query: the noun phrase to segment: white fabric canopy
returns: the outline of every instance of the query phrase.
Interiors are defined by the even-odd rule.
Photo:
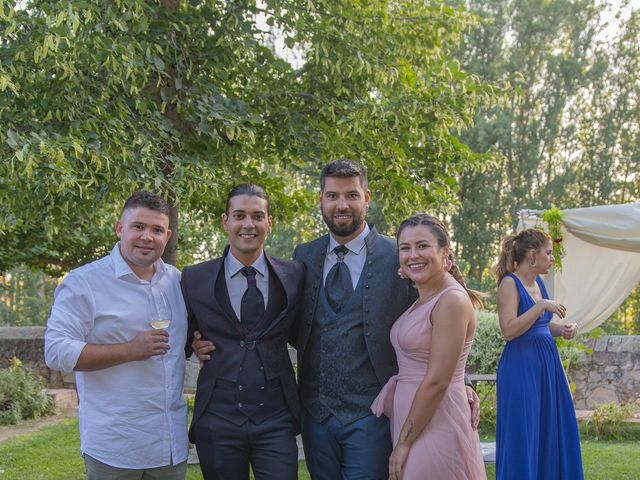
[[[604,322],[624,301],[640,280],[640,203],[563,210],[563,242],[566,252],[562,260],[562,272],[550,272],[545,281],[552,298],[562,303],[567,309],[567,316],[560,323],[577,322],[580,332],[589,331]],[[519,230],[537,226],[543,227],[537,211],[520,211]]]

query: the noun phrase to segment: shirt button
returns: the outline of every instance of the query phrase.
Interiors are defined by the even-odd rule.
[[[370,288],[368,283],[367,285],[366,283],[365,288],[369,289],[367,288]]]

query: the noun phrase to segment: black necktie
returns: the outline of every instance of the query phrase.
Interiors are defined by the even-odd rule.
[[[256,276],[257,272],[255,268],[248,266],[242,268],[241,273],[247,278],[247,288],[242,298],[241,305],[241,323],[248,329],[253,328],[261,319],[265,312],[265,307],[263,295],[258,288],[256,282]]]
[[[328,272],[325,282],[325,289],[329,303],[335,312],[339,313],[349,299],[353,292],[352,282],[348,266],[344,262],[344,257],[350,251],[345,245],[339,245],[332,250],[337,256],[337,261]]]

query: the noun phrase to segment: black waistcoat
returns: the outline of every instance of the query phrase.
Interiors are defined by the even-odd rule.
[[[208,412],[221,416],[239,425],[243,424],[248,419],[257,424],[287,408],[279,378],[267,380],[264,371],[264,367],[256,346],[256,342],[241,340],[244,354],[233,367],[233,371],[225,373],[224,378],[217,379],[210,401],[206,408]],[[283,288],[275,273],[270,268],[269,283],[269,300],[265,314],[252,333],[247,332],[246,337],[259,339],[261,334],[285,307],[286,296]],[[232,321],[239,321],[230,302],[223,268],[221,268],[215,286],[215,294],[221,304]]]

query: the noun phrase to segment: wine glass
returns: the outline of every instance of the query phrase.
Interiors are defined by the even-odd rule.
[[[150,316],[149,325],[154,329],[167,329],[171,322],[171,310],[169,302],[164,292],[159,290],[155,291],[152,287],[149,298],[150,306]]]

